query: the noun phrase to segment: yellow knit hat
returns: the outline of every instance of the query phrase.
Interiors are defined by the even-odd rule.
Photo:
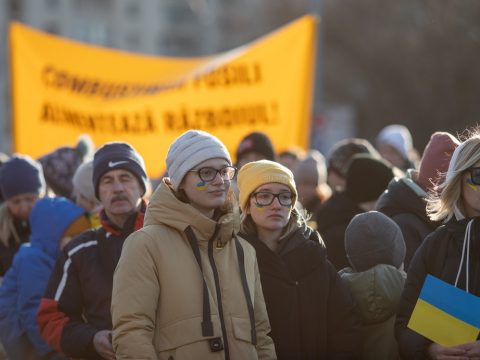
[[[269,183],[278,183],[283,184],[289,187],[294,197],[293,206],[297,199],[297,192],[293,174],[289,169],[279,163],[267,160],[261,160],[248,163],[241,168],[238,174],[237,182],[239,190],[239,200],[242,211],[244,211],[247,205],[249,197],[259,186]]]

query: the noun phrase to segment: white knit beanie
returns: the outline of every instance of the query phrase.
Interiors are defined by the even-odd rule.
[[[177,138],[170,146],[166,159],[167,171],[174,190],[177,190],[186,173],[200,163],[206,160],[214,158],[221,158],[225,159],[231,164],[230,154],[224,144],[216,137],[206,132],[198,130],[189,130]]]
[[[413,147],[412,137],[408,128],[402,125],[395,124],[384,127],[380,132],[376,139],[377,145],[384,144],[388,144],[395,148],[402,156],[405,159],[409,159],[409,154]]]

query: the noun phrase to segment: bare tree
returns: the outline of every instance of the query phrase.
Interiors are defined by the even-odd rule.
[[[473,0],[454,0],[450,1],[430,0],[405,0],[401,1],[387,0],[325,0],[323,10],[324,32],[323,57],[324,91],[326,103],[345,103],[353,105],[358,117],[360,135],[372,139],[383,126],[392,123],[403,123],[412,130],[416,144],[425,144],[430,134],[436,130],[458,131],[475,124],[480,120],[480,70],[474,63],[480,56],[480,2]]]

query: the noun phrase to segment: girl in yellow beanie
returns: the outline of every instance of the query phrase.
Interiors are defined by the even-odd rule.
[[[339,278],[335,269],[327,258],[325,246],[318,233],[306,225],[306,221],[295,208],[297,192],[292,172],[281,164],[266,160],[261,160],[246,164],[240,170],[238,176],[239,197],[242,210],[241,236],[255,246],[264,296],[272,330],[271,335],[274,341],[278,359],[325,359],[340,356],[344,359],[355,358],[361,348],[361,338],[358,325],[358,319],[354,313],[352,299],[349,291]]]

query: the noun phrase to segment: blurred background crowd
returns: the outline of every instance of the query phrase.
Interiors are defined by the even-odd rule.
[[[214,0],[59,0],[5,0],[0,3],[0,81],[0,151],[9,152],[11,148],[8,49],[8,24],[13,19],[54,34],[93,44],[146,54],[183,57],[207,55],[232,49],[255,39],[306,13],[313,13],[320,16],[317,55],[314,106],[312,113],[311,145],[325,154],[337,140],[345,137],[358,136],[371,140],[386,124],[401,123],[410,129],[417,148],[422,151],[433,131],[440,129],[454,133],[476,123],[480,105],[477,99],[480,91],[479,76],[475,62],[480,52],[480,4],[474,0],[444,2],[436,0],[381,1],[377,0],[302,0],[298,1],[274,0],[220,1]]]

